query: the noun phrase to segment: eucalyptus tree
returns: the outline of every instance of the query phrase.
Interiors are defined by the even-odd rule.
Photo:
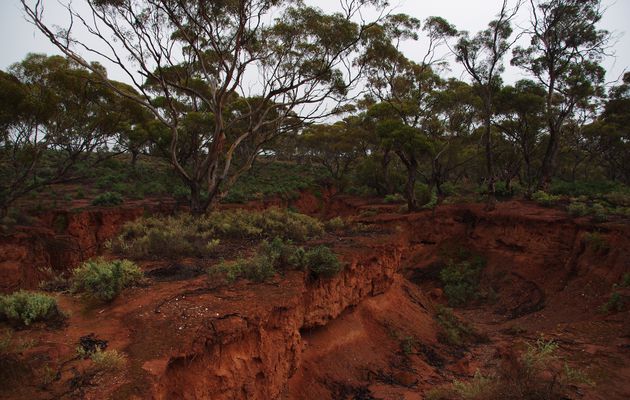
[[[522,179],[529,194],[536,184],[535,164],[541,145],[545,124],[544,120],[545,88],[538,83],[530,80],[520,80],[513,85],[505,86],[498,95],[496,108],[497,118],[494,123],[497,128],[507,139],[520,155],[518,162],[524,164]]]
[[[491,200],[495,191],[495,175],[493,158],[492,127],[495,105],[495,97],[502,84],[501,76],[504,71],[503,59],[518,39],[518,35],[513,36],[512,21],[516,16],[523,0],[518,0],[512,7],[509,0],[503,0],[501,8],[497,18],[489,23],[487,29],[478,32],[472,39],[467,31],[459,32],[459,39],[453,50],[456,57],[472,80],[482,100],[481,107],[481,117],[484,129],[483,136],[486,164],[486,169],[489,199]]]
[[[316,124],[309,127],[299,136],[303,151],[306,156],[324,166],[330,175],[338,189],[342,191],[346,188],[347,176],[360,157],[365,156],[367,146],[364,142],[367,136],[358,118],[349,117],[333,124]]]
[[[89,69],[88,57],[97,57],[115,65],[135,87],[139,95],[118,89],[120,93],[146,107],[169,131],[170,141],[169,150],[170,162],[191,191],[192,212],[201,213],[224,194],[237,175],[245,172],[259,153],[259,147],[254,145],[239,169],[234,172],[233,159],[240,146],[250,138],[263,132],[271,134],[288,119],[310,120],[329,115],[344,101],[362,73],[362,67],[354,61],[364,43],[366,33],[373,24],[363,19],[364,9],[375,7],[379,14],[388,3],[384,0],[340,0],[340,12],[328,14],[317,8],[307,6],[300,0],[233,0],[211,1],[185,0],[86,0],[88,12],[77,11],[67,2],[69,21],[64,29],[54,30],[46,20],[42,1],[21,0],[27,16],[62,52]],[[191,157],[195,162],[186,164],[180,157],[183,134],[198,149]],[[237,126],[242,130],[230,136]],[[208,194],[205,200],[200,196],[204,191]]]
[[[599,64],[604,55],[611,36],[608,32],[597,27],[603,15],[600,0],[530,0],[530,19],[529,28],[525,31],[531,40],[529,46],[515,48],[512,63],[530,72],[546,89],[545,114],[548,138],[545,152],[538,181],[539,188],[546,188],[550,183],[556,168],[558,154],[566,122],[570,119],[579,103],[600,92],[604,77],[604,71]]]
[[[109,112],[117,106],[120,99],[109,87],[101,83],[96,75],[72,60],[59,56],[48,57],[44,55],[30,54],[21,62],[10,67],[9,72],[0,74],[0,133],[0,208],[4,213],[15,200],[36,189],[46,185],[65,182],[79,177],[76,166],[83,164],[84,169],[114,154],[107,151],[108,142],[123,129],[125,114]],[[94,64],[90,67],[104,72],[101,66]]]
[[[426,18],[423,27],[421,21],[406,15],[390,15],[385,21],[370,32],[368,49],[363,57],[368,78],[368,90],[377,103],[367,112],[370,119],[377,121],[376,128],[385,149],[391,149],[399,158],[407,170],[407,180],[404,193],[410,212],[418,208],[415,192],[415,188],[421,156],[431,153],[431,138],[439,136],[440,128],[436,108],[438,101],[435,93],[444,83],[435,71],[445,66],[445,57],[440,51],[441,46],[445,45],[447,38],[455,34],[454,28],[443,19],[438,17]],[[414,62],[403,55],[399,48],[402,41],[418,39],[421,25],[429,43],[421,60]]]
[[[584,134],[589,146],[592,157],[603,168],[607,178],[613,180],[618,180],[630,185],[630,71],[624,74],[622,83],[611,88],[602,112],[598,119],[584,128]]]

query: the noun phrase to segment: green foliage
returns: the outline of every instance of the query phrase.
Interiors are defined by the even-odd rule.
[[[24,291],[20,291],[12,294],[0,296],[0,320],[5,320],[12,324],[20,326],[28,326],[35,322],[56,323],[62,321],[65,317],[64,313],[60,310],[54,297],[41,293]]]
[[[557,343],[540,338],[535,343],[527,343],[526,351],[505,361],[506,365],[499,365],[496,371],[485,374],[477,371],[472,379],[468,381],[455,380],[450,387],[439,388],[431,391],[427,398],[434,400],[449,400],[453,399],[464,400],[531,400],[564,398],[563,392],[570,385],[580,384],[593,385],[592,381],[581,371],[570,367],[565,363],[561,368],[558,364],[558,358],[556,354],[558,347]]]
[[[450,306],[457,307],[464,306],[469,302],[479,298],[479,285],[485,264],[485,260],[480,257],[472,257],[470,260],[456,261],[451,260],[440,272],[440,278]]]
[[[91,354],[90,358],[92,362],[95,369],[99,372],[116,372],[122,370],[125,366],[127,362],[127,357],[122,353],[115,350],[104,350],[98,349]]]
[[[453,313],[451,309],[445,307],[439,306],[436,311],[435,317],[442,330],[438,333],[438,339],[442,342],[451,346],[461,347],[474,342],[482,341],[484,338],[477,333],[473,328],[473,327],[459,320]]]
[[[99,195],[93,199],[91,204],[95,206],[114,206],[122,204],[123,200],[122,196],[118,193],[114,192],[106,192]]]
[[[225,275],[227,282],[232,283],[240,278],[244,278],[254,282],[262,283],[270,279],[276,274],[276,270],[270,258],[260,255],[248,258],[241,258],[234,261],[222,262],[209,270],[209,276],[213,279],[220,274]]]
[[[261,200],[265,198],[276,196],[289,200],[297,198],[300,191],[311,188],[315,188],[321,181],[326,179],[328,175],[326,171],[322,167],[299,164],[274,162],[262,162],[255,165],[249,173],[241,177],[229,191],[221,201],[227,203],[243,203],[252,200]]]
[[[601,311],[605,313],[620,312],[625,310],[628,299],[620,293],[615,290],[611,295],[608,301],[601,307]]]
[[[99,301],[107,302],[111,301],[118,296],[123,289],[132,286],[140,281],[143,276],[141,269],[129,260],[118,260],[108,261],[100,258],[93,260],[87,261],[73,271],[72,284],[72,290],[75,292],[82,292]]]
[[[558,202],[561,198],[561,196],[552,195],[547,193],[543,191],[538,191],[532,194],[532,199],[536,202],[546,207],[548,207],[552,206]]]
[[[567,212],[574,217],[580,217],[588,215],[592,212],[591,211],[587,204],[577,201],[573,201],[575,202],[571,202],[567,208]]]
[[[604,194],[608,194],[613,192],[622,190],[623,186],[618,183],[604,180],[598,181],[576,181],[572,182],[556,180],[551,183],[549,192],[554,195],[577,197],[579,196],[596,197]]]
[[[203,216],[193,216],[189,214],[183,214],[173,217],[152,217],[139,219],[125,225],[120,235],[112,241],[111,246],[115,252],[136,258],[153,257],[204,256],[213,251],[219,244],[219,239],[250,239],[279,238],[298,241],[302,241],[319,236],[324,233],[323,224],[317,220],[305,215],[278,208],[272,208],[261,211],[235,210],[229,211],[219,211]]]
[[[318,246],[306,252],[304,256],[304,263],[313,276],[320,278],[329,278],[338,274],[343,268],[343,266],[338,259],[335,253],[326,246]]]
[[[588,233],[584,235],[583,240],[586,245],[594,252],[598,254],[607,253],[610,249],[610,244],[606,240],[600,233],[596,232],[591,232],[593,233]]]
[[[336,255],[327,247],[322,246],[307,250],[301,247],[293,245],[291,241],[284,241],[280,238],[276,238],[272,241],[262,241],[254,255],[247,258],[241,258],[231,261],[224,261],[208,269],[208,276],[213,282],[222,277],[229,283],[232,283],[241,277],[256,282],[264,282],[270,279],[279,271],[307,269],[314,277],[332,277],[342,269]]]
[[[280,238],[276,237],[272,242],[264,241],[262,242],[259,248],[259,253],[268,258],[273,266],[278,270],[289,269],[300,269],[304,267],[306,251],[301,247],[293,245],[291,241],[284,241]]]
[[[389,204],[397,203],[401,203],[405,202],[405,198],[400,193],[396,193],[394,194],[390,194],[385,196],[383,200],[384,203]]]
[[[342,230],[346,228],[348,224],[340,217],[335,217],[323,223],[326,229],[326,230],[330,232],[334,232]]]

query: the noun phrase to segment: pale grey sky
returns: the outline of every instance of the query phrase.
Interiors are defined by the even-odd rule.
[[[498,11],[502,0],[392,0],[396,12],[406,13],[421,20],[429,16],[442,16],[459,29],[474,32],[484,28]],[[35,28],[24,19],[19,0],[0,0],[0,36],[2,40],[0,47],[0,69],[5,70],[13,63],[22,60],[28,52],[38,52],[50,54],[59,52]],[[603,4],[607,9],[600,27],[615,33],[618,37],[613,47],[616,57],[609,59],[603,64],[608,71],[607,81],[616,80],[626,69],[630,69],[630,28],[628,22],[630,18],[630,0],[603,0]],[[43,0],[48,12],[48,20],[62,25],[64,20],[61,12],[55,9],[57,0]],[[415,43],[406,43],[404,49],[410,59],[419,58],[424,50],[422,41]],[[325,9],[333,9],[339,0],[307,0],[307,3],[314,4]],[[522,78],[522,72],[513,68],[509,68],[504,79],[509,82]],[[461,69],[451,62],[452,75],[466,79],[467,77],[461,75]],[[111,78],[124,80],[123,76],[108,67]],[[525,25],[528,15],[525,9],[520,18],[520,23]],[[75,0],[75,5],[81,2]],[[509,65],[508,59],[505,65]]]

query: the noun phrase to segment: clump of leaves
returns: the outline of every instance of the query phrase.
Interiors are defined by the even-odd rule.
[[[485,267],[485,259],[476,256],[469,260],[459,261],[450,260],[446,266],[440,272],[440,279],[443,285],[444,292],[448,299],[449,305],[453,307],[460,307],[471,301],[479,298],[479,286],[483,270]]]
[[[276,208],[272,208],[262,211],[239,210],[216,212],[200,217],[187,214],[164,218],[152,217],[139,219],[124,226],[121,234],[110,243],[113,251],[133,258],[156,257],[160,258],[167,257],[196,256],[201,257],[214,251],[222,239],[236,238],[241,239],[269,239],[277,237],[287,240],[302,241],[319,236],[324,232],[322,223],[315,219],[302,214]]]
[[[620,312],[625,310],[627,301],[626,297],[620,293],[615,291],[610,296],[609,300],[605,304],[601,306],[601,311],[605,313]]]
[[[399,193],[394,193],[396,194],[389,194],[384,197],[383,202],[387,204],[399,203],[403,203],[405,200],[404,196]]]
[[[588,233],[584,235],[583,240],[585,244],[597,254],[607,253],[610,249],[610,244],[606,240],[600,233],[596,232],[591,232],[593,233]]]
[[[93,363],[95,369],[99,372],[116,372],[122,370],[125,366],[127,362],[127,357],[122,353],[115,350],[102,350],[98,349],[93,353],[91,354],[90,358]]]
[[[565,364],[559,364],[556,354],[558,346],[554,341],[548,341],[542,338],[535,342],[527,344],[527,350],[519,355],[515,354],[507,357],[495,372],[491,372],[484,374],[478,370],[471,381],[454,381],[450,387],[436,389],[427,394],[427,398],[433,400],[461,399],[466,400],[500,400],[547,399],[564,398],[563,393],[569,385],[582,384],[591,385],[593,384],[584,373]]]
[[[315,277],[331,277],[340,271],[342,267],[336,255],[327,246],[322,246],[312,249],[306,250],[302,247],[295,246],[291,241],[285,241],[276,237],[272,242],[262,241],[254,255],[247,258],[240,258],[230,261],[224,261],[208,269],[209,279],[214,280],[223,276],[228,283],[232,283],[241,277],[256,282],[264,282],[273,277],[278,271],[306,269]]]
[[[544,206],[546,207],[550,207],[557,203],[560,199],[561,201],[561,196],[560,196],[549,194],[543,191],[538,191],[532,194],[532,200],[533,200],[539,204]]]
[[[36,292],[24,291],[20,291],[12,294],[0,296],[0,320],[5,320],[14,325],[21,326],[27,326],[37,322],[44,322],[48,324],[53,324],[58,323],[65,319],[65,315],[58,306],[55,298],[49,295]]]
[[[108,302],[117,297],[124,288],[132,286],[140,281],[143,275],[141,270],[137,265],[130,261],[126,260],[117,260],[109,261],[99,258],[84,263],[73,271],[72,283],[72,288],[73,292],[81,292],[99,301]]]
[[[315,278],[329,278],[338,274],[343,268],[343,267],[336,255],[331,249],[325,246],[319,246],[306,252],[304,256],[304,264]]]
[[[92,200],[92,205],[97,206],[115,206],[119,205],[123,203],[123,198],[119,193],[113,192],[106,192],[99,195]]]
[[[331,231],[333,232],[342,230],[347,227],[345,226],[347,225],[345,221],[340,217],[335,217],[325,222],[325,227],[327,231]]]
[[[445,307],[439,306],[436,311],[435,318],[441,328],[438,338],[442,343],[454,346],[461,347],[474,342],[481,342],[485,340],[483,336],[476,332],[474,328],[468,324],[458,319],[453,313],[451,309]]]

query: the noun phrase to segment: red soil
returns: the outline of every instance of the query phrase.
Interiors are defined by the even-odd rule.
[[[251,284],[241,280],[232,286],[210,287],[206,277],[170,282],[152,282],[146,287],[131,289],[106,307],[87,308],[78,297],[59,295],[60,305],[71,313],[67,325],[59,330],[38,328],[17,332],[16,337],[35,339],[38,344],[26,354],[35,366],[46,364],[61,371],[60,379],[44,389],[32,383],[40,377],[26,374],[22,384],[4,394],[9,398],[67,398],[240,399],[423,399],[429,390],[457,379],[469,379],[477,369],[488,371],[499,368],[502,357],[543,334],[560,344],[560,357],[573,367],[581,368],[596,385],[580,385],[570,388],[569,399],[630,399],[630,328],[627,311],[609,315],[598,311],[624,273],[630,272],[629,226],[610,224],[595,226],[586,221],[570,219],[565,213],[520,202],[500,203],[494,212],[485,212],[482,205],[441,206],[437,210],[405,215],[389,213],[395,206],[376,207],[361,200],[334,195],[322,208],[320,199],[304,197],[300,209],[322,215],[355,215],[356,220],[368,226],[365,232],[326,238],[350,265],[337,278],[314,281],[295,271],[266,284]],[[456,313],[489,338],[488,342],[455,349],[438,341],[439,326],[434,319],[435,305],[446,302],[433,272],[447,250],[456,246],[467,247],[487,258],[481,288],[493,292],[493,301],[473,303]],[[32,285],[39,277],[32,271],[24,271],[23,263],[54,262],[40,230],[24,231],[0,244],[3,290]],[[72,360],[79,337],[91,333],[109,341],[109,347],[125,352],[130,358],[125,372],[93,376],[89,384],[72,388],[70,382],[86,368],[84,361]],[[100,212],[70,219],[67,230],[83,248],[98,252],[103,240],[113,235],[121,222],[139,215],[137,211]],[[597,229],[610,248],[598,251],[584,240],[585,234]],[[374,207],[380,214],[361,218],[361,210]],[[81,258],[64,258],[59,266]]]

